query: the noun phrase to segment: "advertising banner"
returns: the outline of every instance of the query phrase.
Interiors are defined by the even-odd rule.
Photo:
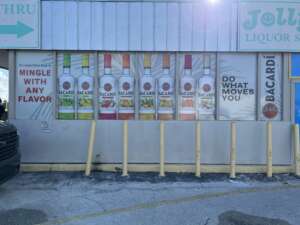
[[[224,54],[219,54],[219,69],[220,73],[219,82],[219,86],[220,120],[255,120],[256,116],[256,54]]]
[[[299,18],[300,10],[300,2],[287,2],[265,1],[247,1],[239,3],[239,51],[300,51],[300,16]]]
[[[260,76],[260,88],[261,94],[260,105],[261,107],[259,116],[261,120],[281,120],[282,111],[281,107],[282,103],[281,95],[282,85],[282,61],[281,54],[259,54]]]
[[[54,101],[53,97],[55,96],[53,92],[54,88],[53,82],[54,76],[54,54],[51,52],[27,52],[17,52],[16,61],[16,119],[43,120],[49,120],[54,118],[53,113],[53,105]]]

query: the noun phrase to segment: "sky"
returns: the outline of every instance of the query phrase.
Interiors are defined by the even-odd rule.
[[[8,71],[0,68],[0,97],[3,101],[5,98],[7,101],[8,97]]]

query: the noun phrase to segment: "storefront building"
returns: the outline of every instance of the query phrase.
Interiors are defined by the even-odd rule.
[[[165,163],[172,165],[194,165],[195,159],[196,136],[194,131],[199,120],[201,125],[201,163],[207,165],[228,165],[230,160],[231,124],[235,122],[237,131],[236,140],[237,157],[236,163],[242,165],[264,165],[266,161],[267,131],[267,122],[272,122],[272,162],[275,166],[290,165],[294,163],[292,124],[299,121],[300,89],[297,78],[300,72],[300,30],[299,23],[300,3],[285,1],[236,1],[232,0],[152,1],[95,1],[25,0],[10,5],[8,0],[0,5],[0,16],[12,14],[18,19],[19,32],[12,43],[7,42],[3,49],[9,49],[10,91],[10,121],[16,125],[20,133],[20,144],[23,164],[74,164],[81,165],[86,162],[91,122],[96,119],[96,137],[93,158],[93,163],[100,163],[105,168],[115,169],[123,161],[123,123],[128,119],[128,163],[153,170],[160,161],[160,122],[164,120],[165,128]],[[6,38],[11,39],[11,33]]]

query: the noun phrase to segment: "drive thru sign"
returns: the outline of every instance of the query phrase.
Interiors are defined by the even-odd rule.
[[[26,49],[39,48],[40,42],[40,0],[1,0],[0,3],[0,49]]]

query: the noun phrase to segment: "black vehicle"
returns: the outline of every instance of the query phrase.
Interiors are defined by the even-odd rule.
[[[6,122],[0,121],[0,184],[6,181],[18,173],[20,165],[20,154],[18,148],[19,142],[17,133],[17,129],[12,125]]]

